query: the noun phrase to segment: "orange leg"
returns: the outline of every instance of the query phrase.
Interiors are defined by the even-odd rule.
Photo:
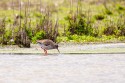
[[[47,50],[44,49],[45,55],[47,55]]]
[[[41,47],[44,51],[45,55],[47,55],[47,50],[42,48],[43,47]]]

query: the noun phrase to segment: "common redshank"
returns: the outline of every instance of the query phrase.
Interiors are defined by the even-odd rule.
[[[45,39],[43,40],[37,40],[37,42],[44,51],[45,55],[47,55],[47,50],[53,49],[57,49],[59,53],[60,53],[60,52],[58,48],[58,44],[57,44],[51,40],[49,39]]]

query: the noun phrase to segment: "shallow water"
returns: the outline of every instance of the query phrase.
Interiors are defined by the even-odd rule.
[[[0,55],[0,83],[124,83],[125,81],[125,54],[52,54],[47,56],[39,55],[35,54],[37,55],[20,55],[14,54],[16,55],[10,54],[12,55],[3,54],[5,55]]]

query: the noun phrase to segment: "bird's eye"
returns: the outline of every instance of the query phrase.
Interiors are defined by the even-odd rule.
[[[45,46],[48,46],[46,43]]]

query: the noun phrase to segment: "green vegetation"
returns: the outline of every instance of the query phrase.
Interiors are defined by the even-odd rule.
[[[102,20],[106,17],[102,14],[97,14],[99,15],[95,15],[95,19],[98,20]]]
[[[75,35],[71,35],[73,36],[64,37],[66,36],[60,37],[57,38],[58,42],[66,42],[79,43],[103,43],[116,42],[123,42],[125,39],[125,37],[123,36],[121,36],[117,38],[114,36],[108,36],[102,35],[102,37],[98,37],[88,36],[82,35],[84,36]]]
[[[9,2],[6,0],[1,0],[0,4],[0,12],[1,10],[0,17],[0,44],[5,44],[3,45],[12,44],[16,44],[20,46],[21,47],[30,47],[30,43],[34,43],[39,39],[44,39],[46,38],[51,39],[56,42],[75,42],[79,43],[98,42],[120,42],[125,41],[125,11],[124,13],[125,8],[124,3],[125,5],[125,1],[118,0],[114,2],[107,0],[98,1],[93,0],[89,0],[85,2],[81,0],[75,0],[77,1],[72,0],[66,1],[68,0],[59,0],[61,1],[56,0],[52,1],[46,0],[37,0],[39,1],[31,0],[33,1],[25,0],[19,0],[19,3],[15,0],[10,0]],[[14,40],[13,42],[10,40]]]
[[[41,32],[37,32],[33,38],[32,36],[32,40],[34,44],[35,43],[37,39],[38,40],[46,38],[45,37],[45,32],[43,31],[39,31]]]

